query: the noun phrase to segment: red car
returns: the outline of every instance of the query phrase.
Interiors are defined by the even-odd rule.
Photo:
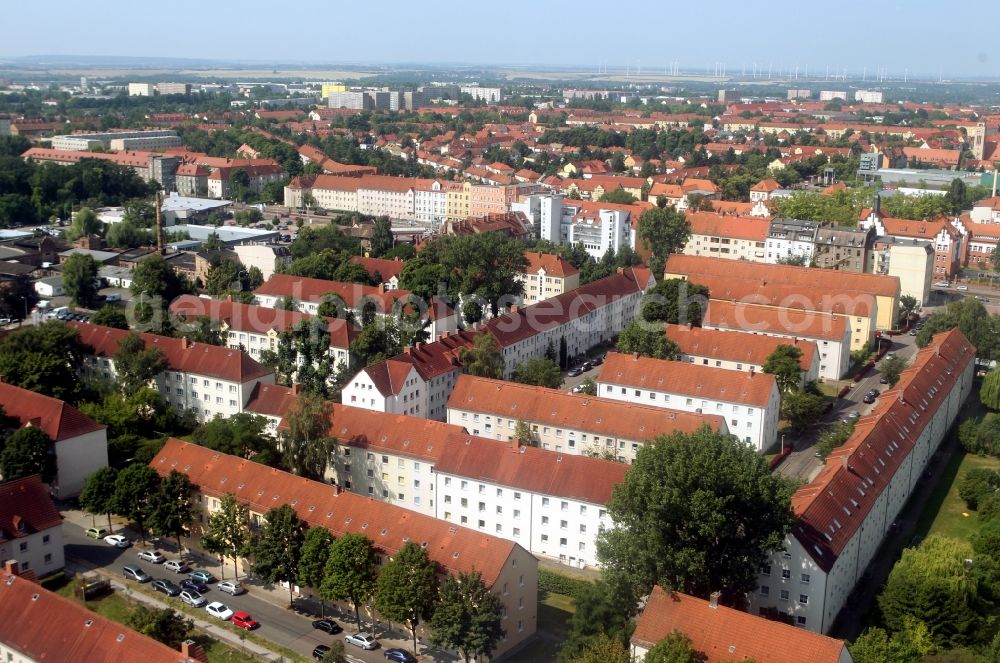
[[[231,620],[233,624],[241,628],[243,628],[249,631],[259,627],[259,623],[251,617],[251,615],[244,611],[240,611],[233,614]]]

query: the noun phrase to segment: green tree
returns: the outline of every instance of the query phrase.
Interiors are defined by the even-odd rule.
[[[821,433],[815,447],[819,457],[825,460],[828,455],[835,449],[843,445],[850,437],[853,432],[855,426],[853,421],[843,422],[836,423]]]
[[[514,439],[518,440],[522,445],[535,446],[536,444],[532,435],[530,426],[525,421],[518,420],[515,426]]]
[[[472,346],[460,350],[459,358],[466,373],[474,376],[498,379],[502,379],[503,375],[504,365],[502,353],[498,343],[493,335],[484,331],[474,337]]]
[[[603,578],[595,583],[586,583],[574,598],[574,611],[569,620],[569,633],[559,652],[559,662],[568,663],[584,652],[593,641],[604,635],[622,643],[628,642],[634,628],[632,618],[637,612],[637,599],[630,588],[609,578]]]
[[[448,236],[431,242],[422,252],[428,255],[427,259],[438,263],[449,277],[448,283],[449,293],[454,301],[474,295],[488,303],[494,316],[498,315],[501,307],[524,294],[523,275],[527,266],[527,261],[522,243],[501,233],[483,233],[463,236]]]
[[[643,319],[650,322],[659,321],[672,324],[701,326],[703,315],[708,303],[709,292],[707,288],[684,279],[666,279],[656,284],[643,298],[641,305],[641,314]]]
[[[329,549],[335,539],[325,527],[310,527],[305,533],[298,564],[298,583],[302,586],[309,587],[319,590],[325,576],[325,570],[329,557]],[[325,599],[321,596],[321,616],[325,616]]]
[[[36,426],[25,426],[17,430],[6,439],[0,452],[0,474],[5,482],[38,474],[44,483],[51,484],[57,475],[57,466],[52,441],[46,433]]]
[[[890,632],[903,630],[907,619],[917,619],[925,624],[935,646],[952,647],[970,643],[976,636],[983,623],[983,604],[977,579],[964,560],[972,558],[972,546],[966,542],[932,534],[919,547],[905,549],[901,558],[893,568],[878,600],[883,620]]]
[[[879,364],[878,369],[881,374],[887,381],[890,386],[895,386],[900,378],[901,374],[907,365],[907,361],[903,358],[899,356],[894,356],[885,359]]]
[[[393,239],[391,231],[391,223],[389,217],[379,217],[374,222],[373,233],[370,241],[371,247],[371,254],[375,257],[381,257],[393,247]]]
[[[64,231],[64,236],[68,241],[73,242],[82,237],[102,234],[103,225],[93,210],[88,207],[82,207],[73,217],[72,224]]]
[[[559,365],[551,359],[543,358],[535,358],[527,361],[516,368],[513,374],[513,381],[524,384],[533,385],[556,389],[562,385],[563,381]]]
[[[19,321],[28,317],[29,311],[40,299],[34,289],[33,282],[25,275],[18,275],[0,282],[0,316]]]
[[[346,653],[344,641],[335,640],[329,645],[330,649],[320,660],[320,663],[348,663],[349,660]]]
[[[667,636],[648,651],[644,659],[645,663],[700,663],[702,659],[701,655],[694,649],[690,638],[683,633],[675,631]]]
[[[919,301],[911,295],[902,295],[899,302],[900,310],[900,320],[908,320],[910,316],[920,311],[921,307]]]
[[[91,307],[96,300],[98,287],[97,282],[98,264],[91,255],[78,253],[70,256],[62,266],[63,287],[67,295],[77,306]]]
[[[593,379],[588,377],[583,380],[580,384],[581,389],[578,393],[585,395],[593,396],[597,396],[597,383]]]
[[[491,656],[497,645],[505,634],[501,626],[502,614],[502,605],[498,597],[485,586],[478,571],[447,576],[441,586],[440,597],[431,620],[433,642],[437,645],[454,649],[460,652],[468,663],[472,657]]]
[[[217,417],[203,423],[192,432],[192,439],[195,443],[215,451],[271,465],[277,460],[277,448],[274,440],[267,431],[268,422],[265,417],[244,412],[224,418]]]
[[[970,510],[977,510],[980,501],[1000,489],[1000,472],[986,468],[973,468],[968,470],[959,482],[958,489],[959,496]]]
[[[238,560],[247,554],[251,540],[251,535],[249,529],[249,508],[238,501],[232,493],[226,493],[220,501],[218,509],[209,515],[207,529],[203,538],[203,542],[207,550],[219,555],[222,559],[222,577],[225,578],[225,559],[229,558],[233,559],[236,576],[238,578]]]
[[[192,486],[188,476],[176,470],[172,471],[160,481],[159,489],[153,496],[149,514],[150,529],[159,536],[176,538],[178,552],[182,551],[181,538],[189,529],[194,520],[193,504],[191,496]]]
[[[265,350],[261,355],[261,363],[274,369],[278,376],[279,382],[288,386],[294,383],[299,384],[302,391],[320,397],[330,396],[330,379],[334,372],[333,359],[330,354],[330,338],[326,321],[314,317],[296,322],[291,329],[280,333],[276,350]]]
[[[764,373],[773,374],[782,394],[788,394],[798,388],[802,378],[801,358],[803,354],[798,347],[788,344],[780,344],[775,349],[766,359],[762,368]]]
[[[90,321],[92,324],[127,330],[129,326],[128,320],[123,311],[117,307],[106,305],[99,309],[91,316]]]
[[[343,600],[350,601],[354,608],[359,631],[361,630],[360,607],[372,597],[375,591],[378,572],[377,563],[377,554],[371,540],[362,535],[348,533],[335,540],[329,549],[329,557],[320,591],[325,600]]]
[[[683,249],[690,237],[691,231],[690,224],[683,213],[670,208],[653,207],[645,210],[639,217],[638,230],[639,236],[647,250],[652,253],[653,258],[650,262],[651,269],[655,265],[661,269],[654,269],[654,273],[658,278],[662,276],[662,266],[669,254],[678,253]]]
[[[80,381],[75,373],[83,360],[83,351],[78,332],[73,328],[58,321],[49,321],[40,325],[22,328],[0,339],[0,374],[5,382],[62,400],[75,401],[80,389]]]
[[[138,604],[129,613],[124,623],[132,629],[156,640],[175,650],[179,650],[182,643],[188,639],[194,628],[193,621],[169,608],[155,609]]]
[[[618,526],[598,534],[597,551],[607,575],[616,576],[642,596],[656,583],[703,598],[717,590],[722,592],[722,600],[729,605],[739,604],[755,588],[758,567],[772,551],[780,548],[793,520],[790,509],[791,485],[770,473],[766,461],[750,447],[731,436],[710,431],[706,426],[691,434],[676,433],[655,438],[653,444],[643,445],[623,483],[617,485],[608,504],[608,513]]]
[[[158,348],[153,347],[147,348],[142,336],[131,331],[120,342],[118,348],[113,357],[117,379],[123,394],[127,397],[133,395],[140,389],[149,385],[167,366],[166,358]]]
[[[400,288],[413,292],[426,301],[438,294],[440,289],[447,283],[445,268],[441,265],[419,256],[407,261],[404,265],[400,275]]]
[[[658,324],[650,324],[640,320],[631,320],[618,336],[616,347],[619,352],[667,360],[678,359],[681,354],[679,346],[674,342],[666,337],[663,327]]]
[[[990,315],[981,302],[970,298],[949,303],[943,312],[936,313],[929,318],[916,337],[918,347],[928,346],[933,335],[957,327],[977,349],[977,357],[987,359],[1000,359],[1000,315]]]
[[[144,464],[131,465],[120,471],[116,479],[114,503],[114,513],[135,523],[140,530],[141,539],[145,543],[146,525],[150,519],[155,501],[155,497],[160,488],[161,478],[152,468]]]
[[[112,530],[111,515],[115,509],[116,482],[118,471],[113,467],[102,467],[87,477],[82,491],[79,497],[79,502],[81,507],[93,514],[106,514],[108,521],[108,531]]]
[[[600,202],[603,202],[615,204],[630,205],[636,202],[635,196],[620,187],[607,192],[601,197]]]
[[[361,332],[350,342],[350,354],[356,358],[357,364],[365,366],[380,362],[398,354],[402,351],[402,345],[398,327],[394,321],[387,316],[362,328]]]
[[[882,628],[870,628],[848,647],[855,663],[912,663],[933,652],[935,648],[926,625],[912,618],[907,618],[903,630],[891,634]]]
[[[781,402],[781,414],[789,423],[792,430],[797,433],[801,433],[818,421],[826,409],[827,403],[823,396],[807,391],[793,391],[783,395]]]
[[[414,654],[417,655],[416,630],[422,620],[430,619],[436,599],[437,590],[436,567],[421,546],[411,541],[406,543],[393,559],[382,568],[379,574],[375,595],[375,605],[381,615],[389,621],[406,624],[411,634]]]
[[[292,506],[285,504],[270,510],[265,517],[265,522],[252,549],[254,557],[254,567],[256,574],[268,583],[287,582],[289,586],[289,608],[294,606],[293,593],[295,582],[299,574],[298,566],[304,540],[305,525],[299,518]]]
[[[984,378],[981,385],[979,394],[981,402],[987,407],[995,411],[1000,409],[1000,369],[992,369]]]
[[[170,302],[180,295],[189,292],[191,288],[189,283],[177,274],[163,256],[153,255],[141,261],[133,271],[133,278],[130,288],[133,294],[137,296],[136,316],[145,323],[156,324],[158,315],[162,321],[166,309]]]
[[[287,429],[281,434],[283,456],[285,465],[293,473],[320,481],[324,479],[335,439],[329,435],[330,421],[326,404],[322,399],[303,392],[286,414]]]
[[[587,644],[584,650],[571,659],[571,663],[631,663],[632,659],[627,648],[622,642],[601,632]]]

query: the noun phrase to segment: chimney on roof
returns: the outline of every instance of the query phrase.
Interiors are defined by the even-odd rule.
[[[511,442],[511,448],[515,453],[519,453],[520,449],[520,440],[516,437],[514,437]]]
[[[749,373],[752,378],[755,374],[755,367],[753,366],[750,367],[750,371]]]
[[[845,454],[841,456],[841,463],[845,470],[849,470],[850,469],[849,464],[849,454]]]
[[[384,293],[386,292],[386,288],[384,283],[380,283],[378,286],[379,291],[380,293]]]
[[[408,346],[404,347],[404,354],[407,355],[411,355],[412,348],[410,347],[412,346]]]
[[[11,559],[4,562],[4,571],[8,574],[14,576],[19,576],[19,563],[16,559]]]
[[[300,384],[298,383],[293,383],[291,386],[291,393],[294,397],[295,396],[299,395],[300,391]]]
[[[334,484],[333,489],[334,487],[334,494],[338,496],[341,494],[342,490],[341,486],[338,484]]]
[[[180,646],[180,652],[183,658],[187,661],[208,661],[207,657],[203,649],[194,641],[189,639],[182,642]]]
[[[715,609],[718,607],[718,603],[721,596],[721,591],[715,591],[710,594],[709,608]]]
[[[192,344],[187,336],[182,336],[181,339],[181,347],[182,349],[186,349],[190,348]]]

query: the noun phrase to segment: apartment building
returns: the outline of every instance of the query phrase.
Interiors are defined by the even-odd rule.
[[[505,442],[514,440],[519,422],[528,425],[531,435],[531,443],[544,450],[571,455],[583,455],[616,460],[621,463],[632,464],[641,446],[655,437],[676,432],[693,433],[704,425],[715,431],[728,432],[724,416],[665,409],[641,403],[631,403],[583,394],[567,393],[561,390],[460,374],[448,402],[448,423],[462,427],[473,435]]]
[[[847,372],[850,363],[851,333],[847,318],[830,314],[803,310],[781,309],[755,304],[717,300],[710,300],[704,314],[702,322],[703,329],[742,332],[791,340],[796,346],[800,340],[811,341],[816,345],[818,357],[818,377],[825,380],[838,380]]]
[[[817,476],[792,496],[792,509],[796,520],[782,550],[775,552],[759,570],[757,591],[751,596],[751,611],[777,618],[818,633],[829,633],[838,615],[910,497],[916,492],[929,462],[972,391],[976,350],[957,328],[934,336],[929,346],[920,349],[895,386],[882,394],[872,412],[858,420],[853,433],[844,445],[834,450]]]
[[[771,663],[799,663],[806,657],[814,663],[853,663],[853,659],[845,642],[757,616],[719,604],[717,594],[707,600],[667,590],[657,585],[652,590],[644,606],[631,639],[631,653],[636,663],[642,663],[651,648],[673,633],[681,633],[690,639],[691,647],[711,663],[736,660],[752,660]]]
[[[353,256],[349,261],[360,266],[373,277],[378,276],[381,280],[381,282],[387,290],[395,290],[399,288],[400,277],[405,263],[399,258],[392,259],[376,258],[364,256]]]
[[[96,148],[110,149],[115,151],[134,150],[143,150],[152,151],[181,146],[182,143],[175,130],[147,130],[143,131],[125,131],[90,133],[81,133],[53,136],[50,140],[52,150],[87,151]]]
[[[262,417],[267,421],[266,432],[273,437],[277,438],[279,434],[279,426],[282,420],[295,404],[300,393],[300,388],[298,384],[294,384],[290,387],[267,383],[257,383],[251,392],[247,402],[243,409],[244,413]]]
[[[435,512],[437,518],[515,541],[533,553],[578,568],[596,565],[596,538],[600,531],[613,525],[605,509],[614,487],[624,480],[627,466],[620,463],[579,455],[566,455],[522,445],[516,439],[506,445],[483,438],[460,433],[450,436],[449,451],[438,460],[433,476],[438,497]]]
[[[815,251],[816,235],[819,228],[819,222],[778,217],[771,220],[765,245],[766,255],[764,262],[771,264],[776,264],[795,259],[800,260],[806,265],[811,265]]]
[[[248,188],[255,193],[262,193],[267,186],[272,183],[281,181],[288,175],[278,163],[248,163],[244,165],[234,165],[230,167],[222,167],[214,168],[206,178],[208,197],[219,199],[227,199],[232,197],[233,193],[231,178],[235,171],[241,171],[248,176]]]
[[[769,356],[780,346],[785,345],[796,348],[802,353],[799,360],[801,371],[799,387],[819,378],[819,353],[815,342],[797,338],[790,342],[780,338],[736,331],[667,324],[665,334],[668,339],[678,345],[681,353],[680,360],[693,364],[743,372],[750,371],[762,372]]]
[[[992,269],[993,264],[993,252],[1000,239],[1000,222],[994,221],[979,223],[972,221],[967,215],[963,216],[953,221],[953,225],[962,233],[965,239],[966,253],[963,261],[965,266],[983,270]]]
[[[62,570],[65,565],[62,524],[62,518],[54,503],[48,488],[36,474],[28,477],[0,483],[0,555],[5,562],[11,560],[24,572],[29,572],[36,578],[41,578]]]
[[[191,411],[200,423],[218,416],[226,417],[242,412],[258,383],[274,384],[274,374],[243,351],[190,341],[185,337],[179,339],[146,333],[139,333],[147,348],[158,348],[166,361],[166,369],[154,379],[152,386],[159,391],[166,404],[180,412]],[[122,340],[131,332],[87,323],[70,322],[66,323],[78,332],[86,353],[80,371],[85,377],[113,381],[117,379],[114,357]]]
[[[374,216],[388,216],[393,219],[414,220],[438,226],[451,216],[450,194],[454,184],[431,179],[409,178],[365,174],[358,176],[325,175],[304,175],[293,178],[284,189],[284,202],[287,207],[303,207],[305,194],[311,194],[315,206],[331,210],[358,212]]]
[[[718,214],[714,212],[688,212],[685,216],[690,224],[691,234],[683,250],[684,255],[703,256],[710,256],[735,260],[744,260],[756,262],[764,262],[770,222],[766,219],[753,217],[739,217]]]
[[[777,442],[777,429],[780,407],[780,397],[776,381],[772,375],[752,371],[743,373],[707,366],[609,352],[596,380],[600,396],[610,399],[704,414],[714,414],[726,418],[729,433],[762,453]]]
[[[250,528],[258,529],[270,509],[287,503],[309,527],[326,527],[335,538],[350,533],[368,536],[378,550],[380,566],[390,559],[409,541],[420,543],[443,574],[478,571],[487,587],[500,599],[503,617],[501,623],[505,636],[492,660],[503,660],[534,635],[536,629],[538,580],[537,560],[521,546],[509,540],[449,523],[323,483],[310,480],[237,457],[171,438],[149,465],[163,477],[174,469],[187,475],[193,486],[193,503],[196,515],[191,534],[196,541],[203,536],[209,515],[218,509],[220,501],[228,492],[250,510]],[[429,635],[425,627],[419,634],[425,638]],[[248,569],[245,560],[239,562]]]
[[[830,226],[824,226],[817,229],[815,249],[810,267],[811,266],[838,271],[859,272],[869,271],[870,257],[874,236],[872,229],[855,229]]]
[[[626,245],[634,249],[636,245],[634,226],[642,209],[643,205],[625,205],[569,199],[560,194],[533,194],[524,197],[517,203],[512,205],[512,209],[523,212],[538,229],[538,238],[550,241],[558,245],[582,243],[590,255],[599,260],[610,247],[617,251]]]
[[[191,295],[182,295],[171,302],[169,309],[170,314],[186,321],[192,321],[204,317],[217,324],[225,346],[247,352],[254,360],[260,360],[262,351],[277,351],[281,334],[292,330],[298,326],[306,324],[317,316],[300,312],[234,302],[231,297],[224,300],[212,299]],[[329,335],[329,356],[333,361],[334,367],[351,365],[350,344],[360,331],[355,324],[346,320],[331,318],[320,318],[323,328]]]
[[[664,277],[686,279],[709,288],[710,299],[767,305],[783,310],[803,310],[830,313],[848,318],[852,328],[852,350],[859,349],[872,339],[876,330],[888,331],[895,327],[899,308],[900,287],[899,278],[886,275],[845,272],[789,265],[751,263],[708,257],[673,254],[668,258]]]
[[[570,263],[557,255],[529,251],[524,254],[529,262],[522,277],[524,284],[524,296],[523,305],[528,306],[575,289],[579,287],[579,270]]]
[[[364,306],[373,307],[374,312],[379,315],[391,314],[398,302],[405,301],[412,293],[402,290],[393,291],[387,290],[384,285],[374,286],[281,274],[275,274],[253,292],[260,307],[275,308],[283,299],[292,298],[299,312],[316,315],[324,297],[342,303],[344,308],[360,319]]]
[[[934,279],[950,280],[958,276],[962,266],[962,261],[966,252],[965,237],[953,224],[952,219],[945,217],[934,219],[919,220],[897,219],[885,216],[881,213],[879,200],[876,196],[876,204],[872,210],[863,210],[860,227],[866,229],[873,228],[874,235],[880,239],[887,236],[901,238],[931,241],[935,249],[934,266]]]
[[[900,282],[900,294],[912,296],[922,305],[928,304],[935,275],[935,249],[932,241],[889,236],[876,238],[871,255],[871,272],[897,277]],[[990,246],[995,247],[1000,238],[1000,231]],[[972,244],[967,240],[965,244],[971,248]]]
[[[5,416],[16,421],[19,427],[32,426],[44,432],[53,443],[52,449],[56,462],[56,475],[49,488],[54,496],[60,499],[68,499],[78,496],[82,490],[87,476],[108,465],[107,438],[106,426],[95,421],[64,401],[47,396],[0,381],[0,405]]]

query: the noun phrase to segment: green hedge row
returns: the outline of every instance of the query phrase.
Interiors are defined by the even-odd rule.
[[[547,570],[539,569],[539,578],[538,585],[540,590],[561,594],[576,598],[581,590],[591,583],[587,581],[572,578]]]

